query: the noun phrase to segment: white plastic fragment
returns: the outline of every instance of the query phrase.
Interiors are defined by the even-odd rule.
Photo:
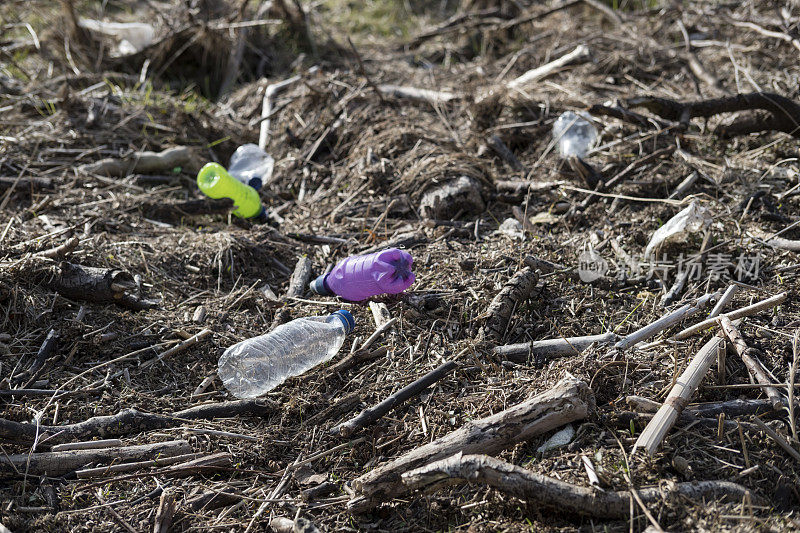
[[[572,425],[567,425],[561,430],[552,435],[552,436],[536,450],[541,453],[564,446],[570,443],[575,435],[575,431]]]
[[[118,43],[116,49],[116,55],[121,56],[133,54],[139,52],[154,42],[155,34],[155,29],[151,24],[134,22],[129,23],[111,22],[83,18],[79,22],[79,26],[88,30],[118,39]]]
[[[681,211],[669,220],[661,227],[655,231],[645,250],[644,255],[646,259],[650,258],[651,254],[664,244],[672,242],[679,242],[685,240],[691,234],[708,228],[711,224],[713,219],[711,212],[696,201],[693,201],[690,205]]]
[[[269,181],[272,175],[274,166],[274,159],[257,145],[250,143],[239,146],[232,156],[230,160],[228,171],[232,176],[258,190]]]
[[[524,240],[524,233],[522,224],[514,218],[508,218],[502,222],[502,223],[496,232],[505,235],[514,240]]]

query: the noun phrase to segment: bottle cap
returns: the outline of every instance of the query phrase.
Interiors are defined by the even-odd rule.
[[[346,334],[348,334],[353,330],[355,326],[355,322],[354,318],[350,312],[346,310],[339,310],[331,314],[336,316],[341,320],[344,325]]]
[[[319,276],[315,279],[309,284],[310,289],[315,293],[322,296],[330,296],[334,294],[330,289],[325,280],[327,273]]]
[[[248,185],[252,187],[257,190],[261,189],[263,184],[262,179],[259,177],[253,177],[248,181]]]

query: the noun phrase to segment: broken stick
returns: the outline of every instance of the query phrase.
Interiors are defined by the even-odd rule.
[[[117,461],[141,460],[185,454],[191,452],[191,447],[186,440],[176,440],[159,443],[115,448],[110,448],[56,452],[27,453],[0,457],[0,472],[6,475],[37,475],[60,476],[78,469],[91,463]]]
[[[633,452],[642,447],[651,455],[659,448],[665,437],[689,402],[700,383],[717,357],[717,350],[724,349],[724,340],[716,335],[701,348],[675,383],[664,403],[653,418],[642,432],[634,445]]]
[[[103,175],[111,177],[122,177],[135,173],[149,173],[170,170],[176,167],[186,167],[189,173],[197,172],[201,166],[199,158],[192,148],[184,146],[178,146],[158,152],[147,151],[135,152],[124,158],[118,159],[112,158],[104,159],[94,163],[83,165],[78,170],[82,172]]]
[[[313,264],[311,260],[307,256],[303,255],[298,260],[294,271],[290,279],[289,287],[286,294],[285,299],[296,298],[302,297],[302,296],[311,276],[311,271]]]
[[[336,426],[330,430],[331,434],[348,437],[358,430],[373,423],[393,409],[413,397],[418,395],[423,391],[457,368],[457,364],[453,361],[448,361],[405,387],[394,393],[374,407],[368,408],[355,417],[343,423]]]
[[[742,337],[737,327],[732,323],[728,317],[722,316],[719,320],[725,336],[730,340],[738,354],[758,383],[769,386],[763,389],[766,394],[772,403],[773,409],[778,410],[784,405],[783,399],[781,395],[773,385],[758,357],[758,351],[748,346]]]
[[[274,412],[278,405],[270,400],[256,399],[203,404],[169,414],[156,414],[144,412],[134,409],[124,409],[115,415],[93,417],[78,423],[55,426],[38,425],[34,423],[22,423],[0,418],[0,439],[18,442],[34,442],[38,437],[40,444],[48,445],[79,440],[86,440],[96,437],[117,437],[157,429],[162,429],[181,425],[185,420],[202,419],[227,418],[246,415],[264,417]]]
[[[694,304],[687,304],[655,321],[627,335],[614,345],[617,350],[624,350],[638,343],[651,338],[661,332],[669,328],[701,310],[713,300],[720,296],[718,292],[717,293],[707,294],[697,299]]]
[[[571,63],[588,61],[591,57],[590,49],[585,45],[580,44],[571,52],[564,55],[557,59],[532,70],[527,71],[522,75],[506,84],[508,89],[519,89],[527,85],[540,80],[552,74]]]
[[[410,489],[435,488],[453,480],[464,482],[486,484],[507,494],[541,506],[566,512],[601,518],[627,518],[631,511],[631,494],[630,490],[614,491],[602,491],[557,480],[486,455],[464,455],[458,454],[403,474],[402,481]],[[654,504],[662,502],[667,495],[673,494],[695,499],[717,499],[725,497],[734,502],[740,502],[751,491],[740,485],[726,481],[701,481],[697,482],[673,483],[655,487],[636,489],[643,503]]]
[[[354,513],[365,512],[379,503],[396,497],[408,491],[401,481],[401,474],[430,462],[448,457],[457,452],[472,453],[480,452],[495,453],[558,427],[586,417],[595,408],[593,392],[584,381],[568,375],[552,388],[510,408],[485,418],[468,422],[459,429],[437,439],[367,473],[354,480],[353,485],[358,493],[348,504],[348,509]]]
[[[446,103],[458,98],[460,96],[452,92],[436,90],[425,89],[413,87],[384,84],[378,87],[379,91],[385,96],[389,96],[434,104]]]
[[[778,305],[784,301],[789,293],[783,292],[777,295],[748,306],[720,315],[718,317],[725,317],[731,320],[742,318],[753,315],[763,310],[769,309]],[[682,340],[700,331],[717,323],[718,318],[712,317],[685,329],[673,336],[671,340]]]
[[[493,349],[494,353],[508,360],[516,362],[525,362],[530,357],[544,357],[548,358],[579,354],[595,343],[602,345],[609,344],[616,341],[619,337],[613,331],[605,334],[566,338],[551,339],[499,346]]]

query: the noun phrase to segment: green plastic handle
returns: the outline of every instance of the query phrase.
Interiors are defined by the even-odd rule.
[[[236,209],[233,214],[241,218],[250,218],[260,215],[264,210],[258,193],[255,189],[231,176],[220,164],[211,162],[203,166],[197,176],[197,183],[200,190],[209,197],[214,199],[229,198],[234,201]]]

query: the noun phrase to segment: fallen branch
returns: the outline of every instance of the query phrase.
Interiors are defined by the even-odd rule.
[[[773,409],[778,410],[784,405],[783,399],[781,395],[773,385],[758,357],[758,351],[747,346],[738,329],[730,320],[727,316],[720,317],[720,324],[725,335],[732,343],[737,353],[745,364],[752,375],[758,383],[769,386],[763,389],[765,393],[772,403]]]
[[[198,333],[186,339],[177,345],[170,348],[161,353],[154,358],[144,362],[138,367],[139,372],[171,356],[184,351],[190,347],[202,341],[207,337],[211,335],[212,331],[208,329],[203,329]],[[112,377],[116,377],[121,374],[117,373]]]
[[[529,267],[524,267],[513,276],[503,287],[499,293],[495,296],[486,312],[487,317],[484,330],[488,338],[496,341],[501,339],[505,335],[508,324],[514,311],[530,297],[535,288],[538,281],[538,274]]]
[[[311,276],[311,271],[313,264],[309,257],[303,254],[298,260],[294,271],[290,279],[289,287],[285,296],[285,299],[296,298],[302,297],[303,294]]]
[[[567,65],[572,63],[588,61],[591,57],[590,49],[581,43],[571,52],[537,68],[528,71],[517,78],[507,83],[506,88],[512,90],[518,90],[525,86],[540,80],[556,72]]]
[[[60,476],[76,470],[90,463],[152,459],[189,453],[192,449],[188,442],[183,440],[175,440],[166,442],[117,448],[110,448],[56,452],[27,453],[7,456],[0,456],[0,473],[7,475],[47,475],[53,477]]]
[[[627,518],[631,512],[631,494],[630,490],[614,491],[605,491],[584,487],[554,479],[486,455],[464,455],[458,454],[403,474],[402,481],[410,489],[430,489],[442,486],[443,482],[456,480],[465,483],[478,483],[491,486],[508,495],[519,498],[531,503],[563,512],[602,518]],[[693,500],[703,500],[727,498],[730,502],[741,502],[746,495],[756,500],[745,487],[728,481],[700,481],[681,483],[668,483],[655,487],[636,489],[643,503],[653,505],[662,503],[667,496],[679,495]]]
[[[458,98],[460,96],[451,92],[425,89],[403,86],[385,84],[378,86],[380,92],[385,96],[389,96],[434,104],[446,103]]]
[[[140,152],[135,152],[121,159],[111,158],[104,159],[90,164],[82,165],[78,170],[83,173],[97,174],[112,177],[123,177],[136,173],[152,173],[170,170],[176,167],[185,167],[190,174],[198,171],[201,165],[201,160],[192,147],[180,146],[167,149],[161,152],[144,151]]]
[[[655,321],[627,335],[614,345],[617,350],[624,350],[638,343],[651,338],[661,332],[669,328],[706,307],[708,303],[720,297],[719,291],[718,293],[707,294],[697,299],[694,304],[687,304]]]
[[[774,236],[768,236],[764,231],[758,230],[752,233],[757,237],[763,240],[764,244],[771,247],[796,252],[800,252],[800,240],[792,240]]]
[[[55,452],[75,450],[97,449],[122,447],[123,445],[121,440],[117,439],[106,439],[104,440],[94,440],[70,443],[59,444],[52,447],[50,451]]]
[[[586,417],[594,408],[594,396],[586,383],[569,375],[557,383],[554,387],[510,408],[485,418],[469,422],[460,428],[371,471],[354,480],[353,485],[358,494],[348,503],[348,509],[354,513],[367,511],[379,503],[399,496],[409,489],[402,484],[400,476],[409,470],[452,455],[457,452],[472,453],[480,452],[495,453],[558,427]]]
[[[800,463],[800,453],[795,449],[781,436],[757,417],[756,416],[753,420],[755,424],[771,438],[794,459]]]
[[[89,267],[66,262],[62,262],[57,266],[46,269],[41,273],[47,277],[46,285],[66,298],[81,301],[88,301],[96,303],[113,303],[132,310],[144,310],[158,306],[160,302],[153,300],[142,299],[138,295],[128,292],[133,290],[138,292],[138,285],[131,274],[123,270]]]
[[[58,331],[51,329],[42,343],[32,364],[29,369],[15,376],[12,381],[15,383],[27,382],[26,387],[33,383],[43,367],[46,361],[55,349],[58,338]]]
[[[675,383],[664,403],[639,437],[633,447],[633,452],[640,448],[644,449],[651,455],[659,448],[665,437],[687,405],[702,380],[717,357],[717,351],[724,348],[724,340],[716,335],[701,348]]]
[[[159,504],[154,521],[153,533],[169,533],[177,508],[177,504],[174,493],[167,491],[163,491],[160,498]],[[239,42],[243,42],[243,39]],[[236,70],[238,71],[238,65]]]
[[[7,189],[14,186],[16,190],[21,191],[40,188],[49,189],[53,187],[52,179],[44,177],[0,177],[0,190]]]
[[[737,399],[719,402],[708,402],[690,405],[686,409],[683,414],[699,419],[716,417],[721,414],[725,414],[726,418],[733,419],[745,416],[767,414],[776,412],[770,400],[766,399]],[[639,412],[655,413],[662,407],[662,403],[634,395],[628,395],[625,402]]]
[[[549,358],[580,354],[590,346],[595,343],[602,345],[609,344],[616,341],[619,337],[613,331],[604,334],[576,337],[552,339],[498,346],[493,349],[494,353],[508,360],[516,362],[525,362],[531,357],[538,358],[542,357]]]
[[[680,182],[674,190],[668,197],[668,199],[673,199],[678,200],[684,197],[689,190],[694,184],[698,180],[699,174],[694,170],[689,176]]]
[[[719,315],[720,318],[725,317],[731,320],[742,318],[753,315],[763,310],[769,309],[778,305],[784,301],[789,293],[783,292],[775,296],[748,306],[733,311]],[[671,340],[682,340],[700,331],[717,323],[719,318],[713,317],[685,329],[673,336]]]
[[[60,258],[70,253],[76,249],[80,241],[77,237],[72,237],[60,245],[50,249],[39,252],[35,254],[37,257],[52,258]]]
[[[528,71],[515,79],[508,82],[493,85],[486,88],[476,97],[472,111],[475,118],[475,125],[480,128],[485,128],[494,123],[501,109],[505,106],[527,101],[529,97],[525,88],[557,72],[569,64],[587,62],[592,58],[589,48],[583,44],[579,44],[574,50],[555,60]]]
[[[167,466],[201,457],[204,454],[198,453],[190,453],[167,457],[156,457],[150,460],[131,462],[77,470],[76,475],[78,479],[90,479],[102,477],[108,477],[115,474],[138,471],[152,467],[160,467]]]
[[[589,109],[589,113],[593,116],[608,116],[634,125],[651,129],[665,129],[673,124],[642,115],[617,105],[611,106],[599,104],[594,104]]]
[[[650,97],[640,97],[627,100],[626,105],[633,107],[643,107],[665,119],[678,121],[686,126],[691,118],[707,118],[723,113],[731,113],[750,110],[763,110],[769,112],[770,116],[766,118],[749,118],[736,120],[732,124],[718,128],[716,133],[722,137],[728,137],[772,130],[784,132],[800,139],[800,105],[789,98],[773,93],[759,92],[691,102],[680,102],[664,98]]]
[[[86,440],[96,437],[107,438],[128,435],[156,429],[161,429],[178,426],[187,420],[225,418],[248,415],[262,417],[272,414],[277,408],[276,403],[263,399],[258,400],[242,400],[205,404],[168,414],[156,414],[143,412],[136,409],[124,409],[115,415],[99,416],[78,423],[56,426],[38,425],[34,423],[23,423],[0,419],[0,439],[18,442],[34,442],[38,437],[41,444],[53,444],[78,440]]]
[[[530,192],[542,192],[555,189],[567,183],[563,181],[557,181],[543,182],[528,180],[500,180],[495,182],[495,188],[500,192],[505,192],[519,194]]]
[[[457,364],[452,360],[441,365],[417,380],[397,391],[375,406],[364,410],[357,416],[343,423],[336,426],[330,430],[331,434],[348,437],[360,429],[372,424],[391,410],[413,397],[418,395],[449,373],[457,368]]]

